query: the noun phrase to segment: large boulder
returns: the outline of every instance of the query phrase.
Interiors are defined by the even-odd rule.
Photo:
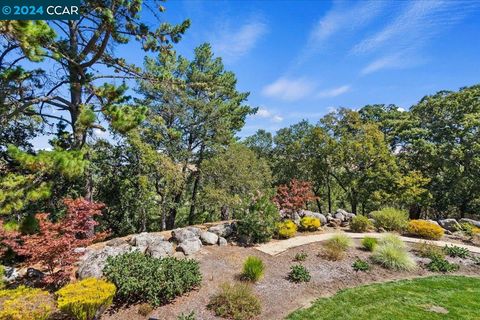
[[[197,238],[189,238],[182,242],[177,246],[177,250],[181,251],[182,252],[186,255],[190,255],[200,250],[202,246],[202,245],[201,241]]]
[[[439,220],[438,222],[441,227],[451,232],[454,232],[461,229],[461,227],[459,223],[454,219],[442,219],[444,220]]]
[[[172,230],[172,237],[179,243],[181,243],[187,240],[194,239],[198,239],[198,237],[195,233],[190,230],[189,230],[186,228],[179,228],[181,229],[176,229]]]
[[[228,243],[226,239],[222,237],[219,237],[218,240],[218,245],[221,246],[226,246]]]
[[[174,250],[173,246],[170,242],[158,239],[158,240],[149,243],[146,253],[155,258],[163,258],[174,254]]]
[[[334,227],[340,227],[342,223],[342,221],[341,220],[336,218],[331,218],[329,222],[329,226]]]
[[[150,233],[144,232],[139,234],[133,235],[131,239],[130,240],[130,244],[133,246],[137,247],[139,251],[143,253],[147,252],[146,251],[151,245],[164,241],[164,237],[161,235],[159,235],[154,234]],[[109,240],[112,241],[114,240]]]
[[[475,226],[480,228],[480,221],[475,220],[466,218],[463,218],[458,221],[461,223],[467,223]]]
[[[212,245],[217,244],[219,237],[217,234],[207,231],[204,231],[200,233],[200,238],[203,244],[208,245]]]
[[[323,214],[306,210],[301,210],[300,214],[298,214],[302,217],[313,217],[318,219],[321,221],[321,225],[325,225],[327,222],[327,218]]]
[[[229,223],[223,223],[209,228],[208,231],[213,233],[220,237],[229,238],[227,237],[231,236],[234,231],[234,227],[233,224]]]
[[[200,235],[202,231],[200,228],[196,227],[188,226],[190,227],[186,227],[187,230],[192,232],[196,237],[200,237]]]
[[[340,221],[344,221],[345,220],[345,216],[344,214],[340,212],[336,212],[334,215],[334,218],[340,220]]]
[[[79,278],[81,279],[90,277],[99,278],[103,277],[103,268],[105,267],[106,263],[108,257],[112,257],[129,252],[134,251],[139,249],[126,244],[118,246],[106,246],[100,249],[94,250],[89,250],[80,262],[77,272]]]

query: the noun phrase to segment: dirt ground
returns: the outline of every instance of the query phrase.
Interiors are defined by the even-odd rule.
[[[224,247],[214,246],[205,247],[192,257],[200,262],[203,280],[200,288],[178,298],[171,303],[157,308],[146,318],[138,314],[138,306],[134,305],[118,310],[113,314],[111,309],[102,316],[102,320],[116,320],[123,319],[136,320],[152,318],[162,320],[175,320],[181,313],[188,314],[194,310],[197,320],[220,319],[206,308],[210,297],[217,292],[219,285],[224,282],[237,281],[244,261],[248,255],[259,256],[266,264],[265,277],[252,287],[261,300],[262,308],[262,314],[257,318],[264,320],[282,319],[296,309],[307,306],[317,298],[331,295],[342,289],[375,282],[383,282],[388,280],[412,278],[432,275],[434,274],[420,267],[416,272],[399,272],[387,270],[374,264],[369,272],[355,272],[351,266],[355,258],[368,259],[370,253],[359,249],[360,241],[356,240],[356,247],[349,250],[346,258],[341,261],[328,261],[318,255],[322,250],[322,243],[314,243],[290,249],[276,256],[271,256],[261,252],[252,247],[247,248],[230,245]],[[296,253],[302,251],[308,252],[308,258],[302,263],[310,272],[312,277],[310,283],[293,284],[286,279],[292,265],[297,264],[293,260]],[[460,264],[460,268],[457,274],[480,276],[480,267],[472,264],[469,260],[455,259],[448,259]],[[420,265],[428,260],[417,258]]]

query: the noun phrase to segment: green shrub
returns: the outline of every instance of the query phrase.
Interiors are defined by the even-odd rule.
[[[183,314],[183,313],[177,317],[177,320],[196,320],[195,312],[193,311],[188,314]]]
[[[444,259],[445,255],[445,253],[443,249],[442,248],[427,242],[423,242],[418,244],[415,246],[415,251],[417,252],[420,257],[432,259],[436,258],[440,259]]]
[[[466,258],[470,255],[468,250],[462,247],[456,246],[455,245],[449,246],[446,245],[444,248],[445,253],[451,257],[455,257]]]
[[[264,265],[261,259],[257,257],[253,256],[249,256],[244,263],[243,267],[242,278],[249,281],[255,282],[259,280],[264,274]]]
[[[78,320],[91,320],[102,313],[112,303],[116,290],[115,285],[106,281],[93,278],[87,278],[78,282],[70,283],[56,292],[57,298],[58,308],[65,313]]]
[[[299,252],[295,255],[294,260],[295,261],[299,261],[297,262],[304,261],[307,259],[308,255],[306,252],[302,251],[300,252]]]
[[[207,307],[211,310],[213,310],[216,316],[237,320],[246,320],[254,318],[261,313],[261,307],[259,299],[253,294],[251,287],[246,284],[241,283],[229,284],[222,284],[220,292],[212,297]]]
[[[427,264],[427,269],[433,272],[453,272],[459,269],[459,265],[451,263],[446,260],[442,258],[436,257],[435,257],[431,259],[430,263]]]
[[[358,215],[354,217],[353,217],[351,222],[350,225],[350,229],[354,232],[365,232],[373,228],[373,224],[372,221],[370,221],[368,217],[362,215]]]
[[[438,225],[434,223],[428,221],[422,220],[410,220],[407,229],[409,234],[415,236],[422,238],[427,239],[437,240],[442,238],[444,234],[444,229]]]
[[[264,243],[270,241],[276,230],[277,222],[280,216],[277,207],[272,203],[268,197],[264,196],[252,203],[237,224],[237,234],[246,244],[255,243]]]
[[[300,222],[301,229],[305,231],[315,231],[319,229],[321,225],[321,221],[318,218],[306,216],[302,218]]]
[[[308,282],[311,280],[311,276],[308,270],[303,266],[299,264],[291,266],[291,270],[288,276],[288,279],[293,282],[297,283],[304,282]]]
[[[49,318],[55,310],[55,303],[53,297],[47,292],[40,289],[30,288],[24,286],[20,286],[15,289],[9,290],[0,290],[0,319],[11,320],[45,320]]]
[[[291,220],[287,220],[277,224],[277,233],[280,238],[290,238],[295,236],[297,231],[297,225]]]
[[[384,208],[384,209],[377,211],[372,212],[371,215],[375,222],[374,224],[377,229],[382,228],[388,231],[400,231],[404,230],[407,226],[408,222],[408,212],[393,208]]]
[[[387,243],[385,244],[379,244],[374,251],[372,257],[373,261],[381,265],[386,268],[396,270],[413,270],[417,267],[414,261],[410,256],[405,248],[397,246],[391,243]]]
[[[376,247],[378,242],[376,238],[370,237],[365,237],[362,241],[362,245],[364,249],[371,252],[374,251],[375,247]]]
[[[325,241],[324,246],[324,255],[328,260],[332,260],[334,261],[344,259],[345,253],[348,249],[353,243],[352,239],[346,235],[342,234],[336,234],[329,239]]]
[[[104,273],[107,279],[115,284],[117,288],[117,293],[120,298],[130,300],[137,301],[148,302],[155,306],[168,302],[180,295],[200,285],[202,277],[199,269],[199,265],[197,261],[190,259],[177,259],[173,257],[168,257],[159,259],[147,256],[139,252],[132,252],[108,258]]]
[[[352,268],[356,271],[368,271],[370,268],[370,266],[367,261],[361,260],[362,259],[358,259],[352,264]]]

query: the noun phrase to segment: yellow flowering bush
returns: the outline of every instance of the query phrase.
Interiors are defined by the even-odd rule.
[[[441,239],[444,234],[444,230],[438,225],[434,223],[423,220],[412,220],[408,222],[408,227],[407,229],[409,234],[423,238],[427,239],[436,240]]]
[[[0,319],[17,320],[47,320],[55,310],[55,303],[53,297],[46,291],[39,289],[20,286],[15,289],[7,290],[0,290]]]
[[[306,216],[308,217],[303,217],[300,222],[300,224],[303,230],[310,231],[315,231],[319,229],[321,225],[321,221],[317,218],[313,217],[310,217]]]
[[[278,223],[277,226],[277,231],[280,238],[290,238],[296,235],[297,229],[297,225],[291,220],[286,220],[286,221]]]
[[[104,311],[112,303],[116,290],[115,285],[106,281],[93,278],[86,278],[84,280],[72,283],[67,285],[56,292],[58,299],[58,308],[62,311],[70,315],[77,320],[89,320],[94,319],[96,315]]]

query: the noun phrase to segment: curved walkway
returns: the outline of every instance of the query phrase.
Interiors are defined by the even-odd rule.
[[[284,240],[273,241],[268,243],[257,246],[256,249],[272,256],[279,254],[289,249],[307,244],[324,241],[328,239],[333,235],[338,233],[329,232],[331,233],[316,234],[314,235],[299,236]],[[453,245],[467,249],[471,252],[480,254],[480,247],[449,242],[428,240],[401,236],[400,238],[405,242],[418,243],[428,241],[428,243],[442,247],[446,245]],[[382,237],[383,233],[353,233],[345,232],[345,234],[355,239],[360,239],[366,237],[373,237],[378,238]]]

